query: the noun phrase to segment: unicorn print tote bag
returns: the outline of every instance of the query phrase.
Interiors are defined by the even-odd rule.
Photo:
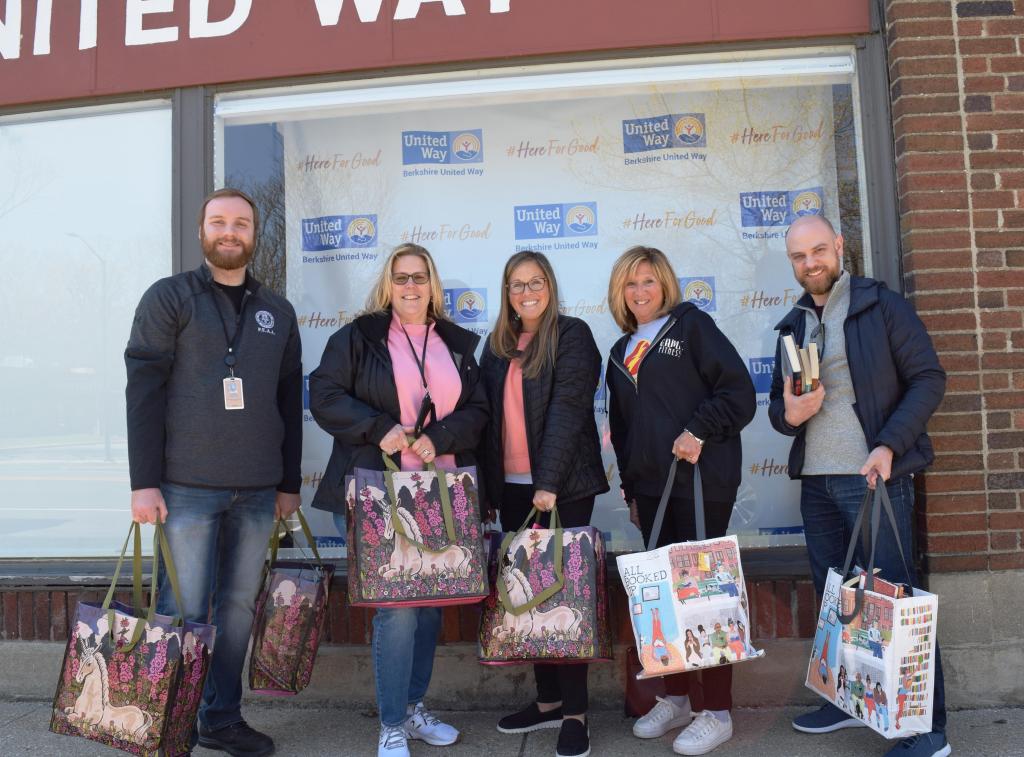
[[[388,469],[383,471],[356,468],[348,484],[349,514],[349,598],[353,606],[432,606],[476,603],[488,594],[475,468],[470,467],[447,471],[437,469],[431,462],[424,471],[399,471],[389,456],[383,456]]]
[[[190,753],[190,741],[214,644],[214,626],[188,622],[155,613],[155,590],[161,545],[165,555],[170,582],[181,608],[177,579],[166,541],[158,525],[154,544],[153,583],[148,611],[142,608],[141,546],[139,525],[133,523],[104,603],[79,602],[73,621],[53,705],[50,730],[61,734],[84,737],[136,755],[185,755]],[[128,543],[133,536],[135,553],[133,563],[133,607],[112,600]]]

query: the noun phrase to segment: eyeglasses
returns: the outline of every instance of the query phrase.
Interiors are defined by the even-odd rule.
[[[525,283],[520,281],[514,281],[507,286],[511,294],[522,294],[527,287],[534,292],[542,291],[546,286],[546,279],[542,277],[536,277]]]
[[[391,280],[394,285],[403,286],[407,284],[410,279],[417,285],[422,285],[427,283],[431,280],[428,272],[417,272],[412,274],[402,273],[392,273]]]

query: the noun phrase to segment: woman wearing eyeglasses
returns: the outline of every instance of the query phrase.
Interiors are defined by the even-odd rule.
[[[553,269],[544,254],[525,250],[512,256],[505,265],[502,281],[503,295],[497,321],[484,346],[480,365],[490,405],[490,419],[484,439],[484,488],[491,506],[500,512],[504,530],[517,530],[534,507],[548,514],[556,506],[563,527],[586,526],[590,521],[596,495],[609,490],[600,455],[600,443],[594,418],[593,400],[600,378],[601,356],[586,322],[558,313],[558,289]],[[544,728],[560,727],[556,754],[562,757],[589,755],[587,664],[534,665],[537,698],[523,710],[500,719],[497,728],[504,733],[521,733]]]
[[[611,439],[616,454],[625,501],[646,542],[650,536],[673,456],[680,460],[657,546],[696,539],[693,467],[699,465],[705,504],[706,537],[725,536],[741,476],[740,430],[754,418],[756,401],[753,384],[741,357],[710,316],[682,298],[675,273],[664,253],[654,248],[635,246],[620,256],[613,266],[608,291],[609,310],[625,335],[612,346],[607,372]],[[634,724],[633,733],[640,738],[657,738],[675,728],[686,726],[672,743],[674,752],[687,755],[705,754],[732,737],[731,665],[664,677],[667,695]],[[688,695],[692,676],[702,676],[705,709],[693,721]],[[726,586],[731,575],[723,572],[721,580]],[[703,646],[707,633],[698,625]]]
[[[365,312],[331,336],[319,366],[309,377],[310,409],[317,423],[334,438],[332,454],[312,506],[333,512],[339,531],[344,533],[346,500],[342,482],[355,468],[384,469],[381,451],[395,458],[402,470],[422,470],[425,463],[434,462],[441,468],[475,465],[475,450],[487,420],[487,405],[474,352],[480,337],[452,323],[445,314],[441,281],[429,252],[418,245],[404,244],[390,254],[367,301]],[[459,732],[424,709],[423,700],[430,681],[441,616],[440,607],[378,608],[374,616],[372,645],[380,722],[379,757],[407,757],[407,738],[420,739],[431,745],[449,745],[457,740]]]

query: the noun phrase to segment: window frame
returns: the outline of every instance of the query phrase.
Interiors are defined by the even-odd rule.
[[[843,37],[688,46],[533,57],[504,62],[494,61],[356,72],[319,76],[191,87],[142,93],[0,108],[0,119],[45,119],[49,113],[82,108],[130,109],[135,105],[170,101],[172,121],[171,272],[176,273],[199,266],[203,258],[197,241],[197,216],[204,197],[214,189],[216,121],[214,115],[216,98],[261,90],[281,93],[298,85],[334,86],[384,77],[442,74],[454,78],[485,67],[520,72],[552,64],[623,64],[642,58],[653,60],[670,57],[734,52],[749,55],[775,56],[785,49],[796,50],[853,45],[860,120],[858,125],[864,162],[859,166],[870,222],[864,237],[870,243],[872,274],[896,291],[903,291],[901,245],[886,47],[876,20],[871,34]],[[72,572],[107,573],[114,563],[103,558],[1,558],[0,585],[19,585],[71,583]],[[747,577],[807,578],[806,547],[760,547],[744,549],[744,567]]]

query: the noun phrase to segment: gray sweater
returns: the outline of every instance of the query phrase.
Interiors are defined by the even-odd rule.
[[[844,325],[850,308],[850,275],[844,271],[834,285],[824,308],[821,322],[824,327],[824,345],[820,366],[820,379],[826,394],[820,411],[807,422],[805,457],[802,475],[826,475],[857,474],[867,459],[868,451],[863,429],[854,411],[855,396],[847,358]],[[814,309],[805,309],[805,347],[811,340],[811,336],[820,323]]]
[[[132,489],[156,487],[163,481],[192,486],[216,488],[273,488],[297,494],[301,483],[302,379],[300,342],[295,313],[290,303],[247,275],[241,315],[237,314],[227,294],[214,284],[209,268],[204,263],[198,269],[161,279],[150,287],[139,302],[125,354],[129,465]],[[234,374],[243,380],[244,409],[225,410],[223,380],[230,374],[224,361],[228,338],[233,338],[239,328]]]

